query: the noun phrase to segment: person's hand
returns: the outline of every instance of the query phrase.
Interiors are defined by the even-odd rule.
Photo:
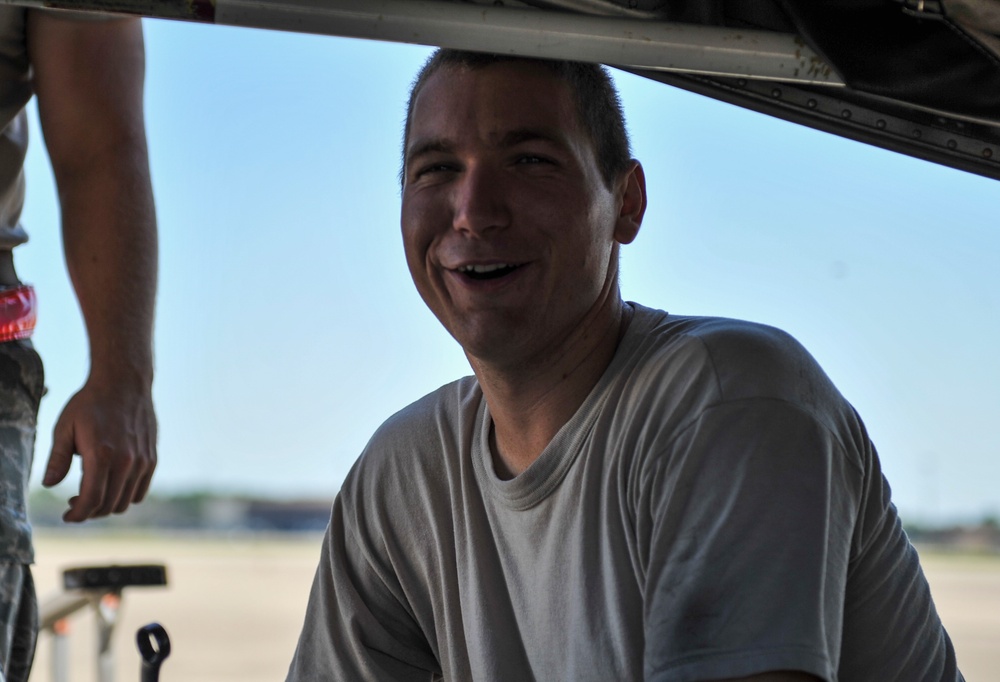
[[[63,480],[69,471],[73,455],[80,454],[82,462],[82,477],[79,494],[69,499],[69,510],[62,516],[65,522],[75,522],[124,512],[130,504],[140,502],[147,493],[156,463],[156,442],[157,424],[150,391],[145,389],[130,391],[119,387],[105,388],[93,385],[89,382],[68,401],[55,426],[52,449],[43,481],[44,486],[51,487]]]

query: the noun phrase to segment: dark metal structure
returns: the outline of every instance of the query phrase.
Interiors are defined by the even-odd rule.
[[[838,135],[1000,180],[1000,0],[0,0],[9,4],[119,13],[199,22],[341,36],[606,63],[707,96]]]

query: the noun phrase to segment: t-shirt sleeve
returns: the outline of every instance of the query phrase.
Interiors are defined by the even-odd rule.
[[[644,589],[645,675],[647,682],[680,681],[739,677],[779,670],[801,671],[829,681],[836,679],[850,551],[862,474],[858,462],[850,460],[836,436],[809,413],[783,400],[758,398],[720,404],[704,411],[648,466],[639,526],[649,545]]]
[[[440,667],[407,606],[398,584],[359,541],[349,522],[350,514],[345,511],[344,492],[336,499],[308,603],[303,629],[287,677],[287,682],[329,682],[347,680],[376,680],[390,682],[429,682],[440,678]]]

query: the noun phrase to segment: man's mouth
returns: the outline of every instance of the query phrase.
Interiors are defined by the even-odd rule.
[[[456,269],[460,273],[474,280],[487,280],[496,279],[507,275],[521,266],[514,264],[491,264],[489,265],[470,265],[462,266]]]

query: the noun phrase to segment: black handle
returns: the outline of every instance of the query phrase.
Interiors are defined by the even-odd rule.
[[[137,645],[143,661],[141,671],[141,682],[159,682],[159,670],[162,663],[170,654],[170,640],[165,629],[157,623],[151,623],[137,630]]]

